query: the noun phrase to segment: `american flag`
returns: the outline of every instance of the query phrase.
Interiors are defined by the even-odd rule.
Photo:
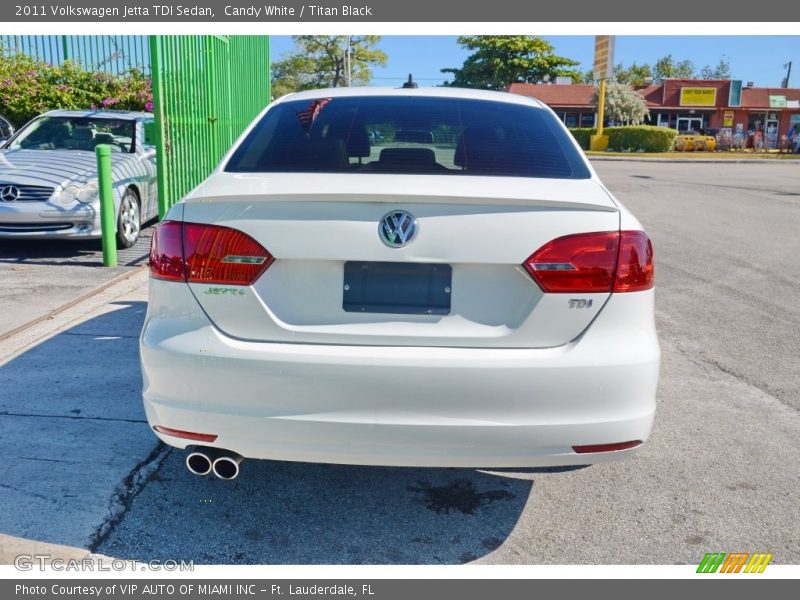
[[[318,99],[311,102],[306,110],[297,113],[297,117],[303,127],[305,132],[308,133],[319,114],[326,105],[332,101],[332,98],[325,98],[323,99]]]

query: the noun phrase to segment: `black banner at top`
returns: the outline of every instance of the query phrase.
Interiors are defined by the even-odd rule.
[[[429,0],[353,0],[349,2],[325,0],[282,0],[273,3],[259,0],[124,0],[12,0],[0,3],[0,22],[201,22],[476,22],[648,22],[665,20],[680,22],[795,22],[800,21],[800,3],[783,0],[760,0],[757,10],[752,10],[754,4],[740,0],[719,2],[688,0],[671,0],[667,4],[637,0],[573,0],[569,2],[502,0],[481,1],[473,0],[453,0],[433,2]]]

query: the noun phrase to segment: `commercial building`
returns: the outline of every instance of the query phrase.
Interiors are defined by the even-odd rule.
[[[761,145],[766,148],[778,148],[781,140],[793,126],[800,130],[800,88],[760,88],[735,80],[669,79],[661,83],[634,87],[644,97],[650,112],[648,124],[673,128],[682,131],[710,130],[723,132],[742,139],[744,146]],[[536,98],[550,106],[569,127],[592,127],[596,125],[596,114],[592,99],[595,88],[590,84],[539,84],[515,83],[506,88],[509,92]]]

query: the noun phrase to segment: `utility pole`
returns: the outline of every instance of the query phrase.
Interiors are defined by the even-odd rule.
[[[351,44],[352,36],[348,35],[347,38],[347,45],[345,53],[345,63],[347,86],[352,87],[352,75],[351,60],[352,62],[351,53]]]
[[[792,61],[790,61],[782,66],[787,69],[787,73],[785,78],[782,83],[782,87],[785,88],[789,88],[790,86],[790,79],[792,67]]]
[[[613,36],[603,36],[597,35],[595,39],[595,50],[593,76],[595,81],[599,81],[597,115],[597,126],[595,135],[590,136],[590,150],[597,151],[607,150],[608,142],[608,136],[604,135],[605,100],[606,90],[606,80],[613,76],[613,61],[615,40]]]

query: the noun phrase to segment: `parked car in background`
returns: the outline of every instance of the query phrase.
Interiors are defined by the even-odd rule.
[[[11,122],[2,115],[0,115],[0,144],[1,144],[11,138],[14,133],[15,129]]]
[[[116,216],[116,239],[119,247],[129,247],[136,243],[143,223],[157,216],[156,153],[146,133],[153,121],[153,114],[141,112],[56,110],[39,116],[23,127],[0,147],[0,238],[52,239],[95,239],[101,237],[95,146],[106,143],[111,149],[113,189]]]
[[[186,465],[194,474],[236,478],[242,458],[378,465],[491,467],[526,467],[585,464],[627,457],[649,438],[653,422],[660,353],[654,321],[653,248],[640,223],[605,187],[562,122],[540,101],[514,94],[450,88],[389,89],[357,87],[295,93],[269,105],[207,180],[171,209],[152,237],[148,310],[140,340],[144,403],[149,424],[166,444],[189,449]]]

